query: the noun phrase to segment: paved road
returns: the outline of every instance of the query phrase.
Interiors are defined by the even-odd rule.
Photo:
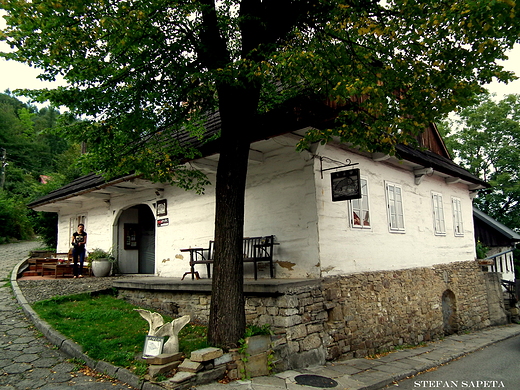
[[[433,371],[424,373],[398,383],[398,389],[406,390],[411,389],[421,389],[470,388],[479,389],[477,388],[516,390],[520,388],[520,370],[518,370],[518,363],[520,359],[520,335],[489,346],[459,359],[439,367]]]
[[[57,390],[75,388],[93,390],[127,390],[133,388],[125,384],[105,378],[96,377],[93,372],[85,369],[78,371],[78,366],[50,345],[46,339],[40,335],[26,318],[13,296],[11,288],[7,281],[14,266],[28,255],[29,251],[40,246],[38,242],[25,242],[0,245],[0,389],[24,390],[28,389]]]

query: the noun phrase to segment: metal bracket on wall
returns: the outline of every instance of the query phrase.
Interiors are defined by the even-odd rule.
[[[321,179],[323,179],[323,172],[335,169],[344,168],[357,165],[360,163],[354,163],[349,159],[345,159],[346,164],[343,163],[327,157],[319,156],[320,160],[320,167]],[[328,161],[340,164],[340,166],[336,167],[329,168],[323,169],[323,161],[324,159]]]

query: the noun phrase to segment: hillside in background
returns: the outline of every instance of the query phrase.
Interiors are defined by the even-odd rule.
[[[54,246],[56,241],[56,215],[49,213],[38,213],[27,209],[26,203],[50,191],[79,176],[81,173],[77,163],[80,153],[80,147],[59,136],[55,130],[60,126],[67,125],[66,120],[56,109],[48,107],[40,109],[22,102],[7,91],[0,95],[0,244],[8,241],[28,239],[38,235],[47,246]]]

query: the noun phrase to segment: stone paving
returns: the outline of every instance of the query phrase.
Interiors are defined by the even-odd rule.
[[[13,296],[11,287],[8,282],[10,273],[15,265],[28,256],[29,251],[41,246],[38,242],[23,242],[0,245],[0,389],[24,390],[26,389],[57,390],[73,388],[95,390],[128,390],[134,387],[106,377],[95,376],[91,370],[85,370],[83,366],[77,365],[59,351],[42,336],[27,319],[22,310]]]

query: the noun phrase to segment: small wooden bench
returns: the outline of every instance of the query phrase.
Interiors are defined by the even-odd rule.
[[[73,265],[69,263],[62,263],[57,262],[53,263],[43,263],[42,266],[42,278],[44,275],[44,271],[47,270],[53,270],[55,273],[55,278],[57,278],[59,273],[61,273],[61,276],[65,276],[65,274],[73,274]]]
[[[275,235],[269,235],[271,236],[249,237],[243,237],[243,259],[244,263],[253,263],[254,271],[254,279],[257,280],[258,276],[258,269],[257,264],[260,262],[269,262],[270,272],[270,277],[274,279],[273,246],[279,244],[274,242]],[[209,241],[209,248],[193,248],[181,249],[181,252],[190,252],[190,270],[183,275],[182,279],[183,281],[186,275],[191,274],[193,279],[200,279],[200,275],[195,269],[195,265],[206,265],[207,269],[207,277],[211,279],[211,265],[214,261],[214,240]]]

